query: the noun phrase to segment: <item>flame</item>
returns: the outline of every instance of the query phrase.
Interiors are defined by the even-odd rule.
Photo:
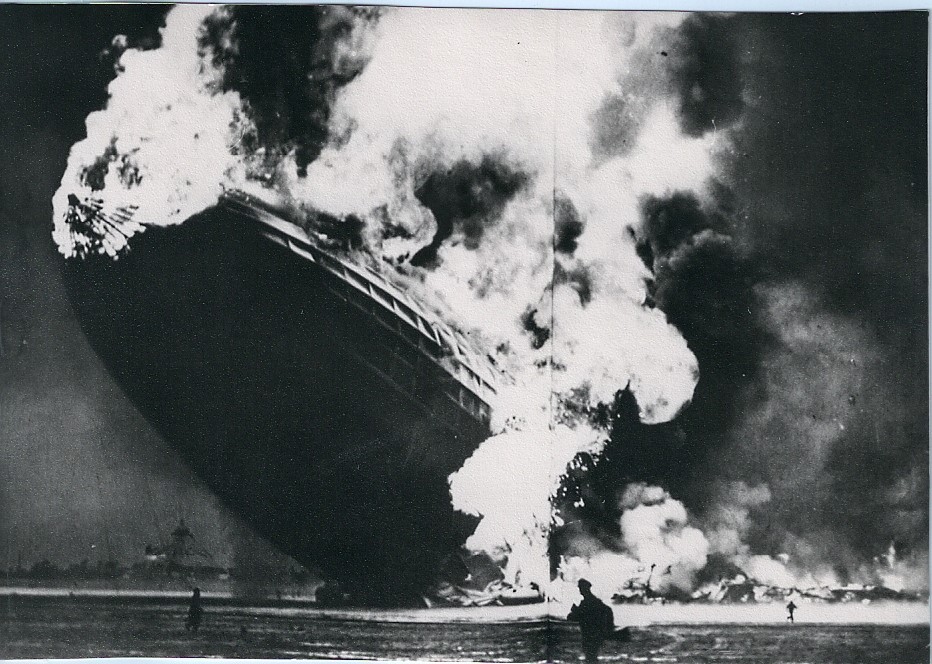
[[[87,137],[72,147],[62,184],[53,199],[55,225],[53,237],[65,257],[82,253],[87,238],[75,234],[67,222],[70,194],[82,200],[102,198],[109,208],[136,207],[132,224],[120,225],[126,240],[97,247],[98,252],[114,255],[146,226],[177,224],[216,202],[225,184],[234,180],[241,161],[235,152],[240,105],[237,93],[221,93],[215,88],[218,74],[198,50],[198,34],[203,20],[215,10],[208,6],[191,6],[168,14],[165,27],[161,29],[162,46],[150,51],[127,49],[119,58],[119,75],[109,84],[107,109],[90,114],[86,121]]]

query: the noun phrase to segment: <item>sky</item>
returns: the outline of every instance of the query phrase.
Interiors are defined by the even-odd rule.
[[[205,548],[228,563],[230,532],[239,535],[243,526],[219,504],[127,401],[88,345],[71,310],[61,282],[59,257],[51,241],[51,196],[57,188],[71,144],[82,138],[85,115],[104,103],[113,62],[100,59],[116,34],[155,38],[164,7],[12,7],[0,9],[0,40],[4,50],[0,74],[5,92],[0,100],[0,131],[5,152],[0,160],[0,275],[2,306],[2,358],[0,364],[0,429],[4,450],[0,473],[0,537],[4,543],[3,559],[15,563],[19,554],[28,564],[46,558],[60,564],[113,557],[127,564],[140,560],[146,543],[163,543],[182,517]]]
[[[587,527],[557,531],[568,556],[590,557],[593,542],[612,552],[624,549],[624,486],[659,486],[689,510],[689,522],[702,528],[713,550],[735,530],[747,552],[771,556],[787,552],[807,567],[840,567],[845,575],[883,553],[891,542],[907,556],[924,553],[928,536],[926,14],[883,15],[702,15],[687,18],[639,50],[617,90],[596,99],[588,148],[603,162],[633,158],[630,146],[653,131],[639,100],[664,99],[675,109],[675,138],[685,146],[712,144],[720,132],[727,147],[710,151],[710,184],[676,191],[644,190],[628,229],[650,303],[681,335],[698,364],[699,378],[687,409],[651,423],[621,402],[614,404],[610,439],[593,473],[574,475],[566,493],[589,498],[577,514]],[[117,33],[139,48],[157,44],[164,7],[5,7],[0,10],[0,163],[0,436],[5,449],[0,472],[0,534],[10,556],[66,562],[108,554],[129,562],[184,517],[207,548],[229,557],[231,532],[242,538],[243,526],[219,504],[122,395],[85,341],[65,295],[59,274],[60,258],[51,239],[52,203],[72,145],[85,136],[85,115],[103,106],[114,66],[105,52]],[[439,175],[416,190],[416,198],[447,228],[417,260],[438,275],[458,257],[440,245],[458,243],[474,252],[501,238],[492,229],[536,178],[508,160],[479,161],[468,155],[449,170],[448,178],[479,179],[494,190],[481,223],[459,225],[453,184]],[[262,116],[262,76],[277,67],[246,52],[224,64],[242,75],[231,87],[253,103],[264,141],[297,131],[298,163],[313,177],[330,118],[323,114],[323,130],[299,115],[285,128]],[[597,282],[576,261],[592,255],[598,204],[586,207],[567,191],[566,228],[575,228],[582,250],[569,237],[562,260],[567,282],[579,293]],[[336,110],[381,127],[393,121],[367,105],[363,91],[392,94],[364,74]],[[677,174],[694,162],[692,153],[660,153],[660,171]],[[533,161],[533,141],[519,135],[510,147]],[[402,65],[377,51],[371,62],[385,72]],[[423,37],[427,52],[448,38],[443,33]],[[572,124],[570,104],[549,111]],[[531,310],[527,331],[549,335],[539,324]],[[575,135],[567,128],[562,146],[575,151]],[[417,35],[411,23],[390,34]],[[319,204],[340,207],[336,195]],[[414,121],[397,131],[417,133]],[[576,516],[571,499],[560,508]]]

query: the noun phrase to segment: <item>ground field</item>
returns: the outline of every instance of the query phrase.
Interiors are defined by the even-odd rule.
[[[389,611],[332,611],[316,609],[258,607],[235,603],[207,604],[204,627],[197,636],[186,633],[183,626],[187,603],[181,597],[26,597],[8,594],[0,597],[0,660],[21,658],[147,656],[151,657],[328,658],[512,662],[545,660],[549,641],[552,658],[569,663],[580,659],[576,626],[561,622],[548,624],[539,619],[543,606],[477,610]],[[702,612],[694,607],[682,615],[687,622],[669,622],[679,614],[675,607],[658,607],[654,624],[644,624],[651,607],[621,607],[619,618],[630,612],[633,624],[630,641],[606,642],[601,659],[608,662],[636,662],[810,664],[919,664],[929,661],[929,624],[844,623],[718,622],[730,613],[713,611],[710,623],[696,622]]]

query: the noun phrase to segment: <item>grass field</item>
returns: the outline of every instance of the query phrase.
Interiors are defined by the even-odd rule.
[[[432,660],[437,661],[543,661],[549,653],[555,661],[575,662],[580,658],[576,627],[561,621],[548,624],[540,619],[544,606],[417,611],[341,611],[306,608],[257,607],[235,602],[207,603],[204,626],[196,636],[184,631],[186,600],[181,597],[24,596],[8,594],[0,597],[0,659],[63,657],[186,657]],[[918,664],[929,661],[929,625],[921,619],[926,607],[819,607],[794,625],[783,623],[781,607],[727,607],[690,605],[685,607],[616,606],[616,623],[633,625],[630,642],[606,642],[601,658],[607,662],[757,663],[778,664]],[[839,620],[813,621],[820,613]]]

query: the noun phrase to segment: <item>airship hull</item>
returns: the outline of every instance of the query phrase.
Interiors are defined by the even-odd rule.
[[[173,227],[153,228],[134,238],[130,250],[116,260],[102,255],[65,260],[64,275],[72,304],[90,343],[133,404],[228,506],[285,552],[335,577],[363,601],[392,601],[415,596],[431,584],[443,558],[462,544],[476,522],[452,510],[447,479],[488,435],[488,422],[454,401],[457,384],[443,367],[442,351],[427,352],[412,334],[399,334],[400,322],[382,313],[303,250],[221,205]]]

